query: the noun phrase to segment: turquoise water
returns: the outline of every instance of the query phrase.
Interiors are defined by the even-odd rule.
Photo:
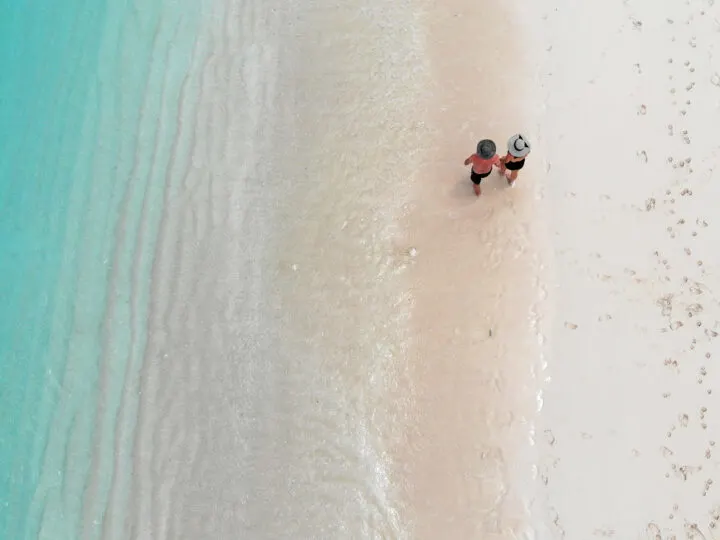
[[[200,11],[199,2],[157,2],[93,0],[0,1],[0,539],[69,538],[112,536],[112,529],[125,526],[132,461],[133,430],[137,416],[138,375],[143,362],[154,251],[159,233],[165,193],[182,171],[184,135],[178,127],[179,101],[194,52]]]

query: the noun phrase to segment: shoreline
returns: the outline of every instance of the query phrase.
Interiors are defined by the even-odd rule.
[[[502,157],[508,137],[521,130],[534,142],[533,120],[524,104],[529,97],[522,91],[529,79],[522,68],[502,69],[509,61],[521,66],[530,59],[511,47],[503,36],[517,32],[514,7],[485,3],[472,6],[461,0],[425,13],[435,92],[429,107],[434,131],[428,157],[419,176],[413,212],[407,221],[410,242],[419,252],[411,274],[415,299],[413,315],[414,348],[411,357],[413,383],[417,389],[417,407],[405,457],[409,463],[406,479],[418,538],[506,538],[508,534],[526,534],[533,526],[531,503],[535,496],[533,430],[540,382],[541,360],[537,331],[543,283],[536,279],[542,264],[544,240],[534,229],[542,155],[537,145],[512,190],[495,171],[482,184],[483,194],[477,200],[472,192],[468,168],[461,165],[480,138],[493,138]],[[477,20],[493,20],[483,32],[476,32]],[[483,51],[481,58],[473,59],[466,51]]]
[[[437,7],[420,1],[411,21],[403,7],[339,7],[327,1],[309,10],[266,12],[232,0],[213,15],[213,43],[224,52],[208,51],[201,84],[205,98],[192,128],[198,133],[182,200],[153,278],[162,286],[143,382],[143,423],[136,452],[142,495],[135,500],[136,528],[156,534],[233,536],[238,530],[275,537],[348,532],[412,538],[499,538],[566,534],[568,538],[615,535],[629,539],[649,525],[679,534],[680,516],[700,530],[713,490],[707,482],[715,472],[713,410],[711,355],[720,306],[712,293],[717,257],[685,229],[711,241],[711,207],[687,191],[717,198],[711,172],[716,149],[700,141],[697,155],[680,138],[683,128],[707,140],[714,111],[710,74],[719,67],[686,43],[710,30],[686,24],[671,32],[648,0],[631,7],[616,1],[599,14],[587,14],[567,0],[542,3],[531,10],[455,0]],[[494,139],[502,156],[507,138],[518,131],[529,136],[534,149],[513,190],[495,172],[483,182],[483,196],[476,200],[463,161],[481,137]],[[614,172],[587,167],[588,147],[617,148]],[[224,23],[234,15],[244,18],[243,32],[233,33]],[[653,48],[660,42],[677,61],[668,64]],[[288,28],[294,47],[288,52],[277,38]],[[330,39],[318,43],[316,33],[333,27]],[[694,103],[686,115],[677,110],[685,99]],[[657,135],[670,122],[677,136]],[[644,509],[628,511],[634,500],[646,500]],[[573,55],[583,52],[582,70]],[[284,159],[271,161],[280,146]],[[477,20],[493,20],[480,31]],[[644,79],[632,64],[643,64]]]
[[[527,107],[503,107],[514,100],[524,104],[528,76],[522,69],[492,73],[518,52],[506,48],[505,33],[513,31],[514,12],[498,6],[469,6],[462,0],[437,9],[420,2],[411,21],[402,8],[370,7],[362,12],[321,3],[312,10],[253,11],[242,34],[227,33],[223,21],[243,5],[233,0],[210,15],[207,42],[247,51],[247,57],[207,49],[199,82],[200,102],[189,125],[194,144],[183,192],[169,218],[155,275],[163,294],[156,298],[143,385],[143,419],[136,448],[138,474],[133,530],[154,534],[228,536],[237,530],[277,537],[349,531],[402,538],[473,537],[500,538],[530,529],[535,492],[533,434],[540,372],[537,325],[541,312],[541,239],[534,226],[541,161],[536,147],[513,190],[494,172],[484,183],[484,195],[476,200],[463,161],[481,137],[492,136],[501,155],[508,137],[519,130],[536,139]],[[472,50],[488,49],[487,62],[465,68]],[[476,33],[476,18],[491,13],[493,32]],[[312,37],[332,23],[333,33],[321,44]],[[288,28],[294,47],[284,49],[279,27]],[[269,77],[264,69],[268,60],[277,72]],[[277,147],[283,148],[282,161],[273,160]]]
[[[369,6],[365,11],[322,1],[311,9],[272,10],[232,0],[211,18],[209,43],[223,49],[209,52],[203,75],[200,108],[191,126],[198,134],[185,190],[194,198],[180,199],[155,276],[165,292],[155,315],[143,396],[146,418],[136,453],[142,497],[138,497],[133,529],[155,535],[232,537],[238,532],[265,537],[341,537],[347,534],[408,537],[393,478],[393,455],[404,414],[408,296],[403,279],[411,260],[395,218],[405,211],[408,187],[404,177],[415,159],[421,127],[407,121],[416,99],[409,88],[422,93],[425,86],[413,25],[401,7]],[[246,32],[227,34],[223,20],[241,9]],[[267,61],[277,69],[275,78],[266,76]],[[315,38],[330,27],[332,31],[321,42]],[[214,180],[212,190],[202,189],[206,179]],[[225,146],[227,155],[211,152]]]

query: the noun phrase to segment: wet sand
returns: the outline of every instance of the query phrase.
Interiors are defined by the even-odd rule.
[[[533,126],[526,111],[529,57],[507,37],[520,30],[512,6],[501,3],[453,1],[429,7],[423,18],[428,37],[428,50],[432,63],[432,96],[429,113],[434,130],[423,153],[425,158],[418,167],[414,209],[408,219],[409,240],[419,253],[410,275],[413,295],[411,370],[416,397],[412,426],[404,456],[411,514],[416,523],[413,538],[520,538],[531,526],[530,502],[534,494],[532,434],[540,360],[536,329],[542,295],[541,270],[542,228],[536,227],[539,160],[531,154],[513,189],[495,172],[482,182],[483,195],[476,199],[464,161],[482,137],[495,139],[500,156],[505,154],[507,138],[520,130],[533,140]]]

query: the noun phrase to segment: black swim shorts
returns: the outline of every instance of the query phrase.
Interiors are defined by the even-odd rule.
[[[506,169],[513,171],[519,170],[523,168],[525,161],[524,159],[520,161],[509,162],[508,160],[505,165]]]
[[[477,173],[473,170],[471,170],[471,178],[472,182],[476,185],[480,185],[481,182],[483,178],[485,178],[490,175],[491,170],[486,173],[479,174]]]

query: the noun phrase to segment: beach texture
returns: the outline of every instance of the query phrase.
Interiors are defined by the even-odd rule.
[[[713,179],[720,119],[719,8],[710,0],[655,2],[648,0],[489,2],[419,0],[288,3],[239,0],[142,4],[96,2],[37,11],[4,4],[0,13],[0,242],[0,538],[17,539],[377,538],[698,540],[719,537],[716,383],[720,316],[717,238],[712,212],[720,192]],[[502,156],[509,136],[523,132],[534,146],[514,188],[493,172],[475,197],[464,161],[481,138],[493,138]]]
[[[546,321],[548,377],[538,435],[545,456],[539,472],[549,495],[550,537],[581,538],[603,537],[655,539],[716,538],[718,513],[716,440],[718,436],[715,360],[720,351],[717,339],[719,287],[717,240],[712,215],[720,190],[713,176],[720,146],[713,132],[720,118],[717,44],[720,13],[712,1],[671,2],[619,1],[602,3],[548,2],[536,9],[536,26],[543,41],[539,74],[543,103],[539,145],[543,154],[554,276],[548,289],[554,315]]]

